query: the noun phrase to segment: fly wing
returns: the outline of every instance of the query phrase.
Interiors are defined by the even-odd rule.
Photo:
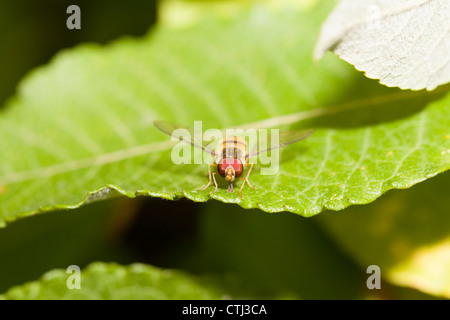
[[[183,129],[188,131],[189,135],[180,135],[180,140],[182,140],[189,143],[195,147],[199,148],[210,154],[215,157],[217,155],[212,148],[208,145],[208,141],[203,141],[202,137],[203,133],[201,132],[196,132],[193,128],[164,121],[154,121],[154,125],[161,131],[171,136],[175,130],[179,129]]]
[[[315,131],[311,129],[305,129],[307,130],[295,131],[283,131],[279,133],[279,139],[278,143],[276,143],[260,150],[254,150],[245,156],[247,159],[262,153],[267,152],[274,149],[281,148],[285,146],[289,145],[307,138]]]

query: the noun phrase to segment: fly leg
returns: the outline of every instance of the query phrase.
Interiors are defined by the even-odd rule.
[[[244,181],[242,185],[239,190],[239,195],[242,200],[241,190],[243,189],[246,181],[252,189],[256,189],[256,187],[252,186],[248,179],[248,178],[250,174],[254,164],[253,163],[249,163],[244,166],[250,165],[250,168],[245,179],[243,178],[239,178],[242,179]]]
[[[215,193],[217,191],[218,187],[218,185],[216,181],[215,176],[217,173],[218,172],[214,172],[213,174],[212,172],[212,176],[215,186],[214,192],[213,190],[211,193]]]
[[[211,185],[212,180],[214,181],[215,187],[214,191],[210,193],[214,193],[216,192],[218,187],[215,177],[216,172],[211,173],[211,166],[217,167],[216,166],[218,165],[214,164],[208,164],[208,168],[209,180],[208,184],[204,187],[198,190],[204,190],[209,187],[210,183]]]

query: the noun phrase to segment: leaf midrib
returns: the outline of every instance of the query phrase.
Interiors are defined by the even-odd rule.
[[[45,167],[41,167],[30,170],[19,172],[14,172],[3,176],[0,180],[0,186],[27,181],[40,178],[45,178],[94,166],[101,166],[153,153],[168,150],[174,145],[166,140],[119,150],[95,156],[61,163]],[[305,120],[333,114],[363,107],[380,105],[386,103],[401,100],[406,100],[426,95],[436,94],[442,91],[447,90],[447,86],[442,86],[431,93],[426,91],[402,91],[384,95],[366,98],[324,107],[312,109],[266,119],[254,122],[239,125],[231,128],[249,129],[269,128],[296,123]]]

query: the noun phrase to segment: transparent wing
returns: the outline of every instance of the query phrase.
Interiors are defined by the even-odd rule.
[[[307,138],[315,131],[311,129],[305,129],[307,130],[295,131],[283,131],[279,133],[279,137],[278,142],[270,145],[266,144],[268,146],[259,150],[253,150],[246,155],[246,158],[250,158],[257,155],[261,153],[267,152],[274,149],[281,148],[285,146],[289,145]],[[267,141],[271,141],[271,139],[267,139]],[[256,148],[257,146],[253,147]]]
[[[154,121],[154,125],[161,131],[171,136],[174,132],[174,131],[178,129],[182,129],[187,130],[189,134],[180,136],[180,140],[182,140],[189,143],[195,147],[199,148],[212,155],[212,156],[216,156],[216,154],[213,149],[213,148],[209,146],[210,142],[206,141],[203,141],[202,136],[202,132],[196,132],[193,128],[164,121]]]

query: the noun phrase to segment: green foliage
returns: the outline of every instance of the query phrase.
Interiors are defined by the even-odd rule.
[[[3,275],[0,280],[0,294],[12,286],[37,279],[44,273],[52,269],[66,267],[73,264],[83,267],[92,260],[121,261],[129,261],[132,252],[120,250],[115,250],[111,243],[113,243],[111,234],[114,230],[115,220],[121,207],[116,200],[109,200],[84,206],[82,210],[74,210],[37,215],[12,223],[6,228],[0,229],[0,274]]]
[[[136,263],[126,267],[111,263],[93,263],[80,273],[80,289],[69,289],[66,281],[73,281],[69,277],[74,273],[66,273],[66,270],[53,270],[47,273],[38,281],[32,282],[19,287],[14,287],[0,297],[0,299],[18,299],[22,300],[29,299],[81,299],[85,300],[90,299],[148,299],[153,300],[184,299],[220,299],[223,293],[214,288],[209,288],[203,285],[194,277],[178,271],[163,270],[147,265]]]
[[[131,197],[146,195],[175,199],[184,196],[195,201],[205,201],[212,198],[270,212],[289,211],[309,216],[327,209],[340,210],[352,204],[369,203],[391,188],[407,188],[449,168],[449,119],[441,116],[448,111],[450,96],[437,92],[404,92],[384,88],[364,77],[333,56],[328,56],[318,65],[311,63],[311,53],[320,24],[331,7],[322,2],[310,11],[259,5],[232,18],[205,19],[193,26],[177,29],[161,26],[144,39],[123,39],[105,47],[86,45],[58,55],[51,64],[34,72],[20,85],[18,94],[3,111],[0,120],[1,148],[6,151],[0,161],[0,179],[1,221],[11,221],[21,216],[63,208],[75,208],[85,203],[121,194]],[[176,166],[171,161],[169,139],[151,126],[156,118],[191,125],[196,120],[202,120],[205,127],[226,128],[232,126],[263,127],[268,124],[277,127],[290,126],[294,128],[313,127],[317,130],[311,138],[286,148],[282,155],[277,175],[261,175],[257,167],[250,179],[258,190],[245,188],[242,199],[222,188],[211,196],[210,190],[198,191],[207,181],[205,166],[193,165]]]
[[[330,53],[315,64],[310,57],[322,22],[331,10],[334,1],[310,1],[297,5],[247,2],[238,6],[222,15],[205,11],[203,3],[185,26],[164,22],[143,38],[124,38],[105,46],[88,44],[59,53],[48,65],[35,70],[19,85],[18,92],[0,112],[0,148],[5,151],[0,159],[0,225],[4,226],[22,217],[30,217],[0,230],[0,274],[7,275],[0,284],[1,299],[183,299],[364,298],[374,296],[379,298],[430,297],[396,287],[403,286],[440,297],[449,297],[448,260],[447,173],[405,191],[391,191],[370,206],[350,206],[370,203],[391,189],[405,189],[445,171],[450,167],[450,102],[449,85],[430,92],[387,88],[369,79]],[[279,171],[274,175],[262,175],[258,165],[249,179],[258,189],[243,188],[243,200],[236,193],[228,193],[222,181],[218,193],[197,190],[208,182],[206,165],[173,165],[169,138],[151,125],[157,119],[192,126],[195,120],[203,120],[203,129],[232,127],[296,129],[315,128],[312,137],[283,149]],[[121,204],[125,197],[107,201],[99,201],[123,195],[128,197],[147,196],[175,200],[185,197],[199,203],[216,198],[200,207],[194,243],[179,241],[165,250],[158,267],[130,263],[139,260],[131,248],[111,246],[111,238],[124,236],[114,228],[125,229],[138,205]],[[384,292],[367,292],[365,270],[369,264],[381,265]],[[74,263],[82,267],[82,290],[67,290],[65,267]],[[331,211],[308,220],[288,212],[310,217],[326,210],[343,210],[342,215]],[[179,202],[171,202],[175,209],[184,212]],[[101,260],[119,262],[115,263],[88,262]],[[35,282],[28,282],[51,270]]]
[[[438,296],[450,298],[450,239],[449,235],[450,223],[448,205],[448,191],[450,187],[449,173],[447,173],[413,187],[409,192],[396,191],[388,194],[379,199],[376,203],[361,208],[357,207],[348,208],[345,215],[335,216],[329,213],[320,216],[319,220],[335,241],[358,263],[363,266],[374,264],[379,266],[385,279],[397,285],[408,286]]]
[[[269,293],[275,291],[288,293],[294,297],[305,299],[355,299],[364,297],[366,293],[360,284],[365,282],[365,276],[352,261],[343,255],[316,223],[315,219],[302,219],[291,213],[272,214],[240,208],[235,205],[227,205],[212,201],[203,206],[200,217],[197,245],[185,254],[180,264],[197,272],[214,272],[218,274],[233,274],[239,276],[254,287],[259,285],[258,294],[249,292],[245,298],[250,298],[264,294],[270,297]]]

